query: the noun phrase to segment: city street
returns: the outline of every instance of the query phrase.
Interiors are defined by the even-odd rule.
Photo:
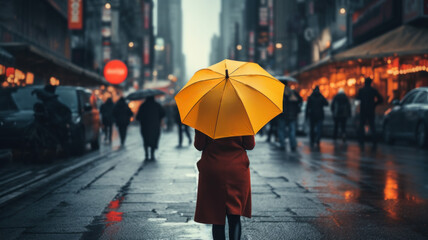
[[[428,240],[428,0],[232,0],[13,0],[0,0],[0,240],[59,240],[224,239],[223,226],[227,239],[261,240],[292,239]],[[191,130],[190,135],[181,136],[186,126]]]
[[[1,169],[0,182],[0,236],[1,240],[16,239],[164,239],[211,239],[211,226],[193,222],[196,198],[197,176],[196,162],[201,154],[193,147],[186,144],[181,148],[177,148],[177,131],[164,132],[161,139],[156,161],[144,161],[144,154],[138,127],[132,126],[128,131],[128,137],[125,148],[118,148],[119,142],[116,136],[112,146],[102,145],[100,152],[89,152],[80,158],[64,160],[51,164],[32,166],[8,165]],[[296,153],[278,151],[272,144],[265,141],[265,137],[257,136],[255,149],[248,152],[251,164],[252,198],[253,218],[243,220],[243,239],[426,239],[428,235],[427,217],[428,211],[428,177],[426,173],[428,166],[427,151],[410,146],[397,145],[392,147],[381,145],[374,151],[368,148],[362,152],[355,142],[334,144],[329,138],[322,142],[320,149],[310,149],[306,138],[299,138],[299,147]]]

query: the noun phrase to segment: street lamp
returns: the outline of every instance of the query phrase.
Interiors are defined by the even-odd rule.
[[[275,47],[278,49],[282,49],[283,46],[282,43],[276,43]]]
[[[238,44],[236,47],[237,50],[240,51],[242,50],[242,45]]]
[[[110,3],[106,3],[105,6],[106,9],[111,9],[111,4]]]
[[[342,15],[346,14],[346,9],[342,7],[341,9],[340,7],[339,13]]]
[[[134,46],[134,41],[133,43],[132,41],[128,43],[129,48],[133,48]]]

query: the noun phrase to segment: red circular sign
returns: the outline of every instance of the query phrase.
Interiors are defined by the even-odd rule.
[[[119,84],[123,82],[126,79],[128,72],[127,66],[121,61],[119,60],[111,60],[105,65],[104,70],[104,76],[107,81],[112,84]]]

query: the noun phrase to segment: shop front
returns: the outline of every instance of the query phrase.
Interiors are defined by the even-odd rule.
[[[99,74],[82,68],[72,63],[68,60],[55,55],[55,54],[45,51],[33,45],[24,43],[16,43],[0,43],[0,46],[12,55],[14,59],[14,63],[2,64],[0,67],[0,71],[1,87],[6,87],[23,86],[35,84],[44,84],[77,86],[90,87],[103,85],[107,85],[107,83]]]
[[[400,99],[409,91],[415,88],[423,86],[428,86],[428,46],[426,42],[428,38],[428,28],[418,27],[403,25],[387,33],[358,46],[318,62],[292,74],[292,76],[299,80],[299,84],[300,94],[306,99],[311,93],[313,88],[318,85],[325,98],[332,99],[342,87],[349,97],[354,98],[358,91],[364,84],[364,79],[370,76],[373,80],[373,86],[378,89],[388,104],[394,99]]]

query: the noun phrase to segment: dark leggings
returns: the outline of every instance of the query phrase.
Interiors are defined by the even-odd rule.
[[[241,226],[240,215],[231,215],[227,214],[227,216],[229,227],[229,239],[232,240],[240,240],[241,238]],[[212,229],[213,240],[225,240],[225,225],[219,225],[213,224]]]

